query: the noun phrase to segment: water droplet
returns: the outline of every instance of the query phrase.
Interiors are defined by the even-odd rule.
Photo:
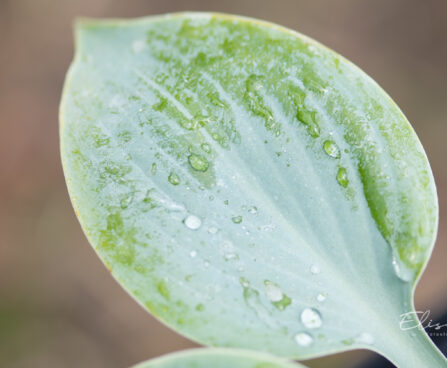
[[[178,175],[172,172],[171,172],[168,177],[168,181],[173,185],[175,185],[175,186],[180,184],[180,179]]]
[[[313,342],[314,341],[313,337],[309,334],[305,332],[301,332],[301,333],[296,334],[294,338],[297,344],[303,347],[305,347],[310,346]]]
[[[268,280],[264,280],[264,284],[267,297],[276,308],[280,310],[284,310],[285,308],[291,304],[291,300],[288,296],[284,294],[278,285]]]
[[[280,288],[274,283],[270,281],[266,280],[264,282],[266,293],[267,296],[270,301],[275,302],[282,300],[283,296],[283,294]]]
[[[306,308],[302,311],[301,316],[301,321],[306,328],[313,329],[321,327],[322,323],[321,315],[320,314],[316,309],[310,308]]]
[[[154,175],[156,174],[157,170],[157,165],[154,161],[154,163],[152,163],[151,170],[151,174]]]
[[[324,302],[326,299],[326,295],[321,293],[317,295],[317,298],[316,298],[318,302]]]
[[[256,206],[254,206],[249,209],[249,213],[254,214],[256,214],[258,210]]]
[[[208,227],[208,232],[211,234],[216,234],[218,231],[219,230],[215,227],[210,227],[209,229]]]
[[[194,154],[191,154],[188,158],[189,163],[194,170],[203,172],[207,171],[209,165],[207,160],[202,156]]]
[[[249,286],[250,284],[248,280],[246,278],[242,277],[241,276],[240,281],[241,284],[244,288]]]
[[[120,203],[120,207],[123,209],[126,209],[131,203],[133,200],[133,193],[131,193],[126,195],[121,199]]]
[[[315,275],[320,273],[320,270],[318,266],[316,265],[312,265],[310,268],[310,272]]]
[[[185,226],[192,230],[196,230],[200,228],[201,224],[201,219],[194,215],[188,215],[184,220],[184,222]]]
[[[233,243],[230,241],[225,241],[219,246],[220,250],[221,254],[222,254],[225,261],[234,260],[239,258],[237,254],[235,253],[235,249]]]
[[[191,258],[195,258],[197,255],[197,251],[194,250],[190,252],[190,256]]]
[[[240,283],[243,288],[243,296],[244,300],[248,307],[254,311],[260,320],[267,324],[269,326],[273,328],[277,328],[277,322],[271,317],[271,313],[267,310],[261,301],[259,293],[257,290],[251,287],[249,282],[246,278],[242,277],[240,279]]]
[[[226,253],[224,256],[225,261],[235,260],[239,258],[237,254],[233,253]]]
[[[318,125],[316,124],[310,124],[307,129],[309,134],[314,138],[315,138],[319,137],[320,133],[320,129]]]
[[[234,216],[236,217],[232,217],[232,222],[236,224],[240,224],[242,221],[242,216]]]
[[[349,182],[347,175],[347,172],[345,168],[342,167],[338,169],[337,175],[337,179],[338,183],[344,187],[347,187]]]
[[[333,141],[327,140],[324,143],[323,148],[327,155],[334,158],[339,158],[340,156],[340,151],[336,144]]]
[[[204,152],[209,153],[211,152],[211,146],[207,143],[203,143],[201,146],[201,148]]]
[[[403,281],[408,282],[412,280],[414,276],[414,272],[400,261],[396,256],[393,256],[392,263],[396,276]]]
[[[358,335],[355,340],[359,343],[362,344],[371,345],[373,344],[375,340],[373,336],[370,333],[364,332]]]

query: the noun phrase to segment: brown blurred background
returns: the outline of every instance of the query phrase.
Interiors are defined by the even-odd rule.
[[[300,31],[324,43],[357,64],[381,84],[403,110],[415,128],[429,156],[438,186],[441,211],[438,241],[433,256],[417,290],[416,306],[420,309],[431,309],[434,317],[447,312],[447,147],[447,0],[410,1],[406,0],[315,0],[311,1],[281,0],[230,0],[226,1],[194,0],[127,1],[119,0],[0,0],[0,367],[125,367],[142,360],[195,345],[166,328],[139,307],[114,281],[91,249],[82,233],[69,201],[60,164],[58,145],[58,107],[64,76],[73,55],[71,24],[75,16],[108,17],[131,17],[185,10],[208,10],[242,14],[275,22]],[[370,356],[365,352],[352,352],[308,362],[310,367],[360,367],[362,360]]]

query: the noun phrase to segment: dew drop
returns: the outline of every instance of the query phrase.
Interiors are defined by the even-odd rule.
[[[243,288],[243,297],[245,302],[249,308],[253,310],[261,321],[265,323],[269,326],[273,328],[277,328],[277,320],[273,319],[269,310],[267,310],[261,301],[259,291],[251,287],[249,281],[244,277],[240,277],[240,283]]]
[[[314,341],[313,337],[309,334],[305,332],[301,332],[301,333],[296,334],[294,338],[297,344],[303,347],[305,347],[310,346],[313,342]]]
[[[218,231],[219,230],[215,227],[210,227],[209,229],[208,227],[208,232],[211,234],[216,234]]]
[[[332,157],[333,158],[339,158],[340,156],[340,151],[336,144],[332,141],[328,140],[326,140],[323,145],[324,150],[328,156]]]
[[[318,125],[316,124],[310,124],[307,129],[309,134],[314,138],[316,138],[320,136],[320,129]]]
[[[310,268],[310,272],[315,275],[320,273],[320,270],[318,266],[316,265],[312,265]]]
[[[232,222],[236,224],[240,224],[242,221],[242,216],[234,216],[236,217],[232,217]]]
[[[121,199],[120,203],[120,207],[123,209],[125,209],[130,205],[133,200],[133,194],[129,194],[127,195]]]
[[[192,230],[196,230],[200,228],[201,224],[201,219],[194,215],[189,215],[184,219],[184,223],[186,227]]]
[[[211,146],[207,143],[203,143],[201,146],[201,148],[204,152],[209,153],[211,152]]]
[[[193,154],[192,154],[188,156],[188,159],[189,163],[194,170],[203,172],[207,171],[207,170],[209,166],[208,161],[203,157],[199,155]]]
[[[152,163],[151,170],[151,174],[154,175],[156,174],[157,170],[157,165],[154,161],[154,163]]]
[[[278,285],[268,280],[264,281],[265,290],[267,297],[275,307],[281,311],[283,310],[290,305],[292,301],[291,300],[288,296],[284,294]]]
[[[344,187],[347,187],[349,182],[347,175],[347,172],[345,168],[342,167],[338,169],[337,175],[337,180],[340,185]]]
[[[326,295],[321,293],[317,295],[317,298],[316,298],[318,302],[324,302],[326,299]]]
[[[237,260],[239,258],[237,254],[233,253],[226,253],[224,256],[224,260],[226,261]]]
[[[249,211],[250,214],[256,214],[258,210],[256,206],[254,206],[250,208]]]
[[[197,255],[197,251],[194,250],[190,252],[190,256],[191,258],[195,258]]]
[[[270,281],[266,280],[264,282],[266,294],[269,300],[273,302],[277,302],[283,299],[283,294],[281,289],[274,283]]]
[[[171,184],[176,186],[180,184],[180,177],[176,174],[172,172],[171,172],[168,177],[168,180]]]
[[[320,314],[316,309],[310,308],[306,308],[302,311],[301,316],[301,321],[306,328],[313,329],[321,327],[322,323],[321,315]]]

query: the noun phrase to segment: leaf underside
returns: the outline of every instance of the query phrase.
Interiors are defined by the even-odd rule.
[[[430,255],[437,226],[437,198],[431,171],[419,140],[399,109],[376,83],[348,61],[305,36],[274,25],[240,17],[202,13],[187,13],[128,21],[82,21],[76,27],[77,54],[67,77],[60,113],[61,150],[64,170],[73,205],[89,241],[117,280],[146,309],[177,331],[203,344],[266,350],[283,356],[305,358],[360,347],[382,350],[384,327],[397,324],[396,317],[410,308],[414,286]]]
[[[285,361],[268,355],[240,350],[226,349],[194,349],[166,355],[159,358],[138,364],[133,368],[225,368],[305,368],[304,366],[294,363]]]

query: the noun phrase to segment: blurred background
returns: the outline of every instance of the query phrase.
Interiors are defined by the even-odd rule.
[[[297,30],[314,38],[350,59],[378,81],[400,106],[415,128],[428,154],[437,182],[441,209],[438,240],[430,263],[417,289],[416,304],[418,310],[431,309],[433,319],[447,314],[447,52],[447,0],[370,0],[306,1],[288,0],[230,0],[222,1],[200,0],[77,0],[0,0],[0,367],[126,367],[139,361],[195,345],[165,327],[140,308],[114,281],[88,244],[75,217],[67,194],[60,162],[58,144],[58,106],[65,74],[73,55],[72,22],[76,16],[103,17],[132,17],[186,10],[205,10],[235,13],[272,21]],[[383,367],[371,352],[356,351],[306,362],[311,367]]]

